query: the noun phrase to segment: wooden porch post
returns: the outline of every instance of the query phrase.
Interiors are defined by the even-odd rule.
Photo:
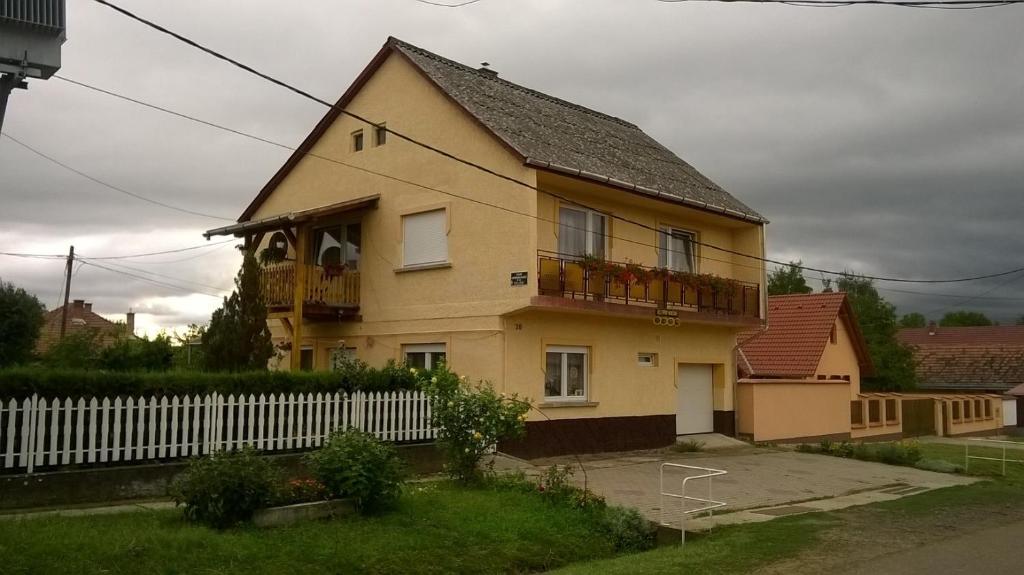
[[[301,348],[303,325],[303,307],[307,286],[307,260],[309,252],[308,238],[309,228],[301,224],[296,226],[295,249],[296,259],[294,273],[294,295],[292,329],[292,346],[290,358],[290,371],[299,371],[301,367]]]

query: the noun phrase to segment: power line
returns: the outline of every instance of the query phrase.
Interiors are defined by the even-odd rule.
[[[186,114],[65,77],[61,79],[78,86],[142,106],[268,144],[293,151],[299,151],[304,155],[347,167],[359,171],[430,191],[435,192],[544,222],[561,225],[558,221],[437,188],[311,152],[301,151],[294,147],[259,136]],[[1022,268],[994,274],[964,278],[936,280],[922,280],[862,275],[865,279],[909,283],[956,283],[1003,276],[1024,270]],[[760,257],[713,245],[693,239],[693,244],[698,245],[761,262],[770,263],[781,266],[789,266],[789,262]],[[565,202],[592,209],[584,204],[556,193],[540,189],[528,184],[522,184],[537,192],[546,194]],[[610,217],[664,234],[664,230],[626,217],[608,214]],[[694,254],[697,258],[708,261],[714,261],[759,270],[760,266],[745,265],[741,263]],[[661,249],[658,245],[607,234],[607,237],[645,247]],[[851,272],[839,272],[800,265],[799,269],[839,276],[851,275]]]
[[[112,256],[102,256],[90,257],[91,260],[114,260],[136,258],[185,252],[215,246],[220,246],[225,244],[237,242],[235,239],[229,239],[224,241],[197,245],[181,248],[152,252]],[[172,263],[170,262],[160,262],[163,263]]]
[[[194,281],[179,277],[137,268],[120,263],[106,262],[106,265],[113,266],[125,270],[130,270],[139,273],[167,279],[194,285],[199,287],[211,289],[217,291],[231,291],[221,287]],[[81,255],[78,257],[86,263],[92,259],[88,257]]]
[[[383,129],[399,138],[450,159],[499,178],[541,193],[584,207],[589,206],[546,190],[542,190],[530,184],[455,155],[410,137],[384,125],[375,123],[361,116],[315,96],[306,91],[289,84],[164,27],[154,22],[141,17],[106,0],[93,0],[147,26],[265,80],[362,122]],[[905,283],[957,283],[1004,276],[1024,270],[1023,267],[1004,272],[964,278],[937,280],[925,280],[863,275],[857,274],[866,279]],[[702,242],[692,240],[694,244],[703,246],[734,255],[777,265],[789,265],[785,262],[748,254]],[[660,233],[667,233],[656,227],[614,214],[607,214],[612,218],[639,226]],[[851,275],[848,271],[839,272],[832,270],[800,266],[802,269],[838,276]],[[432,188],[406,180],[384,175],[394,180],[428,189]],[[970,0],[947,0],[951,2],[966,2]],[[493,205],[507,211],[516,212],[511,209]],[[537,217],[530,214],[518,212],[529,217]],[[1006,0],[1016,2],[1024,0]]]
[[[217,295],[175,284],[152,279],[144,276],[139,275],[98,264],[92,261],[84,261],[85,265],[87,265],[129,277],[156,285],[178,290],[187,293],[196,293],[221,300],[222,295]]]
[[[195,211],[165,203],[145,196],[140,195],[98,179],[67,164],[29,145],[6,132],[1,134],[15,143],[33,153],[65,169],[93,182],[112,190],[132,197],[139,200],[180,212],[203,217],[225,221],[235,221],[233,219]]]
[[[800,7],[831,8],[836,8],[867,5],[932,9],[977,9],[998,7],[1024,3],[1024,0],[944,0],[930,1],[908,0],[852,0],[848,1],[822,0],[655,0],[660,3],[708,2],[731,3],[782,4]]]
[[[482,0],[465,0],[461,2],[451,4],[436,2],[429,0],[413,0],[416,2],[436,7],[447,8],[458,8],[474,4]]]

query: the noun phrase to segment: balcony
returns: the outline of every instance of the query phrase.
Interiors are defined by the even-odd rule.
[[[302,291],[303,301],[303,315],[312,318],[328,319],[354,317],[359,308],[360,294],[360,280],[359,271],[305,264],[305,285]],[[287,313],[294,307],[296,296],[296,275],[297,264],[293,262],[282,262],[264,266],[261,271],[261,284],[266,305],[271,313]]]
[[[540,296],[555,296],[585,302],[617,304],[639,308],[700,312],[706,316],[715,316],[714,320],[738,320],[744,323],[760,319],[760,285],[704,274],[677,272],[629,263],[621,263],[574,258],[555,253],[542,251],[538,253],[539,292]]]

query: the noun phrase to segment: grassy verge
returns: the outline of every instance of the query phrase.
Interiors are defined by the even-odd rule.
[[[663,547],[652,551],[609,559],[575,564],[554,572],[563,575],[594,573],[608,574],[673,573],[727,574],[746,573],[759,566],[794,556],[818,542],[820,534],[840,521],[833,514],[819,513],[782,518],[763,523],[727,526],[713,530],[710,534],[689,538],[685,547]]]
[[[569,507],[552,505],[533,494],[504,490],[467,490],[441,485],[415,489],[403,499],[397,510],[374,518],[351,517],[269,530],[242,528],[220,532],[183,522],[177,511],[127,513],[118,515],[0,520],[0,554],[3,573],[243,573],[247,575],[279,573],[478,573],[541,571],[579,561],[612,556],[615,548],[608,537],[597,533],[584,514]]]

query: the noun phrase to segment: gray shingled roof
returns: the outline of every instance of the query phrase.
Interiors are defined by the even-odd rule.
[[[392,43],[442,89],[496,135],[525,158],[529,164],[571,173],[647,193],[757,221],[765,221],[763,217],[724,190],[631,123],[509,82],[492,73],[480,71],[392,38]]]

